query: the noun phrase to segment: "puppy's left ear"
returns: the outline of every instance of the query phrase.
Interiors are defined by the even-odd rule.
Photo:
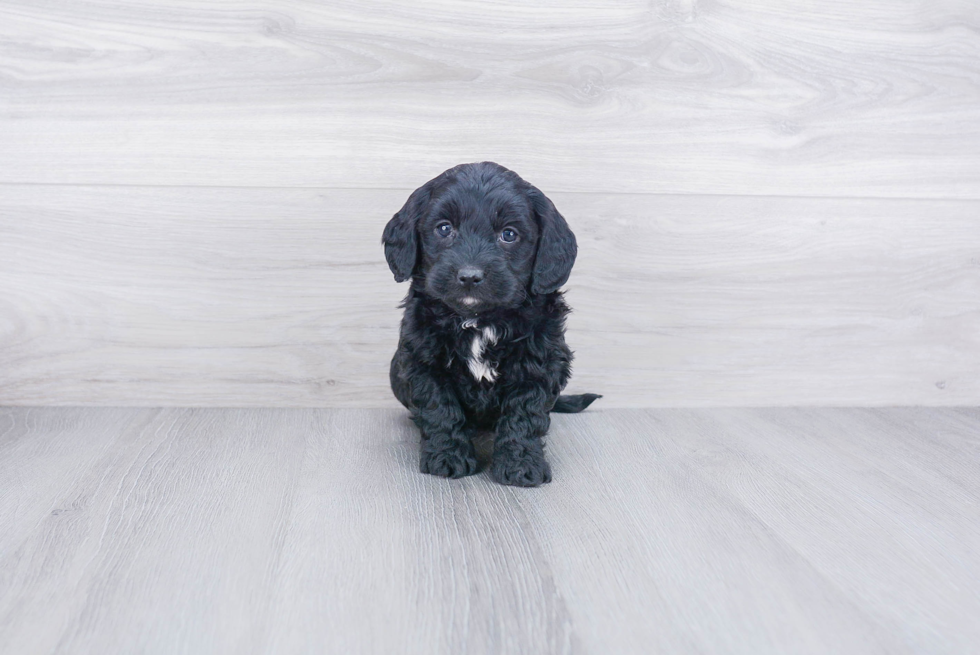
[[[527,194],[531,200],[540,231],[537,252],[533,270],[531,292],[538,294],[547,294],[558,290],[568,279],[577,254],[577,245],[575,237],[564,219],[550,200],[536,188],[531,187]]]
[[[386,225],[382,238],[387,262],[397,282],[402,282],[410,279],[414,271],[418,255],[418,243],[416,233],[416,226],[420,218],[425,212],[431,197],[434,179],[414,191],[403,206]]]

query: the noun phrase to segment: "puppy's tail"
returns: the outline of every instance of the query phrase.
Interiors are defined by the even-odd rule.
[[[587,393],[579,395],[560,395],[551,411],[557,413],[577,413],[582,411],[597,399],[603,396],[596,394]]]

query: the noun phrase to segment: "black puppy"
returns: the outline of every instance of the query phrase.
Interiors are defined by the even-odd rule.
[[[500,483],[531,487],[551,481],[550,467],[544,456],[543,438],[550,425],[549,412],[579,412],[600,395],[558,396],[569,378],[572,355],[564,340],[564,321],[569,310],[558,289],[567,280],[577,254],[576,238],[550,200],[513,172],[492,162],[453,167],[416,190],[385,227],[383,238],[386,259],[398,283],[411,278],[398,346],[390,367],[391,386],[397,399],[408,408],[422,435],[420,468],[423,473],[455,478],[478,472],[476,453],[471,439],[478,429],[495,429],[491,476]]]

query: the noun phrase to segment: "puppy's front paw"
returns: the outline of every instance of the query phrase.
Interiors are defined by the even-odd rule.
[[[420,469],[422,473],[451,478],[457,478],[472,475],[478,472],[478,463],[474,447],[468,440],[464,441],[455,441],[441,442],[436,448],[429,441],[423,441],[420,459]]]
[[[551,469],[542,452],[519,447],[509,447],[503,448],[497,447],[493,457],[493,462],[490,473],[493,479],[502,484],[525,487],[533,487],[552,481]]]

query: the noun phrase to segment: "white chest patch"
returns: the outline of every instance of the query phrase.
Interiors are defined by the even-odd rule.
[[[498,375],[496,370],[484,360],[484,352],[488,345],[496,344],[498,337],[495,330],[492,326],[485,327],[481,329],[477,328],[475,320],[471,319],[463,322],[462,327],[467,328],[475,328],[479,331],[474,335],[471,345],[469,357],[467,359],[467,367],[477,381],[486,380],[493,383]]]

